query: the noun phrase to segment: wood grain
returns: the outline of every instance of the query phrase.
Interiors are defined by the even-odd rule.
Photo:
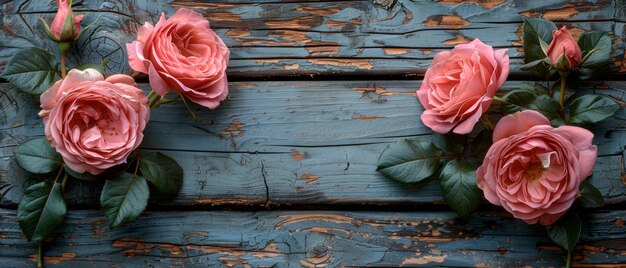
[[[184,187],[177,199],[169,202],[160,202],[159,206],[271,205],[362,205],[411,205],[443,202],[437,181],[430,181],[419,187],[402,185],[384,177],[375,171],[379,155],[388,144],[403,138],[427,138],[431,132],[420,123],[419,115],[422,109],[414,95],[415,89],[419,87],[419,81],[325,81],[285,82],[238,82],[230,84],[230,98],[215,112],[198,106],[192,108],[198,115],[200,121],[194,122],[180,101],[159,107],[152,115],[142,148],[161,151],[176,159],[185,169]],[[4,106],[0,118],[0,179],[5,183],[0,193],[6,193],[0,204],[13,207],[18,201],[24,188],[38,179],[30,177],[15,164],[12,154],[18,144],[44,133],[41,121],[37,116],[37,101],[17,92],[6,84],[0,84],[0,100]],[[591,180],[602,192],[609,204],[622,204],[626,199],[623,158],[626,141],[626,111],[622,108],[617,114],[593,128],[600,155]],[[72,204],[97,207],[101,185],[97,183],[77,183],[67,196]],[[624,103],[626,81],[588,82],[580,87],[579,91],[607,94]],[[499,94],[524,86],[527,82],[507,82]]]
[[[113,266],[196,267],[218,266],[223,267],[298,267],[379,266],[514,267],[522,266],[541,267],[560,267],[564,265],[563,252],[556,246],[547,242],[543,228],[532,226],[498,213],[482,213],[467,221],[455,218],[454,214],[442,212],[374,212],[300,211],[236,212],[215,211],[205,212],[145,212],[139,220],[120,229],[109,230],[100,211],[70,211],[53,242],[48,243],[44,258],[46,267],[88,266],[107,267]],[[626,261],[626,228],[623,223],[626,211],[616,210],[611,212],[601,211],[586,214],[582,236],[574,255],[574,265],[613,267]],[[22,236],[13,210],[0,210],[0,256],[3,266],[33,266],[37,249],[36,243],[29,243]]]
[[[440,1],[384,0],[366,1],[327,1],[313,2],[293,1],[172,1],[155,1],[108,0],[103,1],[74,1],[74,11],[85,14],[84,25],[100,18],[100,24],[88,33],[87,38],[78,43],[70,67],[80,61],[100,63],[105,57],[109,62],[106,68],[108,73],[131,73],[124,50],[124,44],[133,40],[139,27],[146,21],[155,22],[162,11],[171,14],[176,8],[191,8],[203,13],[231,49],[231,61],[228,71],[230,78],[253,77],[330,75],[422,75],[435,54],[476,38],[497,48],[507,48],[512,64],[512,73],[515,77],[527,75],[516,68],[521,65],[521,15],[553,19],[560,25],[567,25],[575,35],[588,30],[611,32],[614,41],[613,54],[613,74],[625,72],[624,48],[626,13],[623,0],[571,1],[556,0],[536,1],[457,1],[444,0]],[[45,38],[42,27],[36,22],[39,16],[51,22],[55,6],[52,0],[40,1],[17,0],[0,3],[0,15],[3,25],[0,29],[0,71],[11,55],[21,48],[31,46],[45,47],[56,52],[55,44]]]

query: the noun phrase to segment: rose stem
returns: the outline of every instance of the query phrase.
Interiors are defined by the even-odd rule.
[[[155,92],[152,90],[151,90],[147,97],[149,100],[153,97],[155,96],[156,92]]]
[[[570,268],[571,266],[572,255],[572,251],[568,251],[566,263],[566,268]]]
[[[499,102],[507,103],[505,100],[497,96],[493,96],[493,97],[492,99]]]
[[[133,176],[136,177],[138,172],[141,159],[141,154],[138,154],[136,162],[136,164]]]
[[[565,99],[566,81],[567,76],[563,76],[561,79],[561,83],[560,98],[560,105],[562,111],[564,108]]]
[[[67,52],[61,52],[61,78],[64,79],[65,79],[66,75],[66,58]]]
[[[39,242],[38,250],[37,263],[37,267],[39,268],[43,268],[43,253],[42,255],[43,242],[45,241],[41,240]]]
[[[487,116],[483,114],[480,119],[480,120],[487,129],[492,130],[495,128]]]
[[[161,98],[161,96],[157,96],[159,95],[156,96],[152,99],[148,105],[151,109]]]
[[[68,178],[68,174],[66,173],[65,173],[63,178],[61,182],[61,188],[63,192]]]
[[[197,121],[197,117],[195,113],[192,111],[187,102],[185,96],[184,96],[181,94],[179,94],[179,95],[183,101],[184,104],[194,120],[195,121]]]

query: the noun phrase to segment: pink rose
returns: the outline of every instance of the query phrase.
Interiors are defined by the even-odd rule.
[[[73,12],[68,1],[69,0],[58,0],[58,9],[54,19],[51,25],[51,32],[54,37],[58,40],[62,41],[67,42],[73,41],[79,34],[80,30],[80,23],[84,15],[79,15],[74,17]],[[68,20],[68,24],[65,24],[66,20]]]
[[[163,96],[171,89],[182,94],[192,101],[212,109],[216,108],[226,97],[228,93],[227,77],[225,71],[228,65],[230,52],[219,36],[210,29],[208,21],[200,14],[191,10],[181,9],[168,19],[162,14],[158,23],[154,26],[146,22],[138,31],[138,40],[126,45],[128,50],[129,64],[134,70],[148,74],[151,87],[158,94]]]
[[[484,44],[479,39],[475,39],[471,43],[458,45],[450,51],[444,51],[437,54],[433,60],[432,65],[427,71],[420,88],[417,92],[417,97],[425,109],[421,116],[421,121],[435,132],[444,134],[453,129],[453,133],[466,134],[471,132],[475,124],[491,105],[492,98],[505,81],[509,73],[509,58],[506,54],[506,49],[494,51],[492,47]]]
[[[147,105],[147,98],[142,90],[138,89],[133,78],[126,75],[112,75],[106,79],[97,71],[93,69],[86,69],[85,71],[71,70],[65,79],[58,81],[40,97],[42,111],[40,115],[43,119],[46,137],[62,156],[66,165],[75,171],[80,173],[87,172],[96,175],[113,166],[124,163],[130,153],[138,147],[143,138],[143,131],[149,119],[150,111]]]
[[[570,69],[575,68],[582,59],[582,53],[580,48],[577,43],[573,38],[565,26],[564,26],[559,30],[554,30],[552,33],[553,38],[549,45],[546,53],[551,62],[554,67],[557,67],[557,63],[559,58],[564,54],[569,63]]]
[[[597,147],[592,144],[593,134],[585,129],[571,126],[551,127],[548,118],[537,112],[530,109],[503,117],[496,125],[493,136],[494,143],[490,148],[482,164],[477,171],[477,185],[482,189],[487,200],[493,204],[501,206],[518,218],[532,224],[538,222],[544,225],[552,224],[565,214],[579,194],[579,185],[591,174],[597,155]]]

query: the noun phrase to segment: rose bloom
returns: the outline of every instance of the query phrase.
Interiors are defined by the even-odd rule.
[[[546,53],[551,62],[554,67],[557,67],[557,63],[559,58],[564,54],[569,61],[570,65],[570,69],[575,68],[582,59],[582,53],[580,48],[565,26],[564,26],[559,30],[554,30],[552,33],[553,38],[549,45]]]
[[[143,138],[143,131],[149,119],[150,112],[144,92],[136,87],[136,83],[132,77],[125,75],[112,75],[106,79],[97,71],[93,69],[86,69],[85,71],[71,70],[65,79],[58,81],[40,97],[42,111],[40,115],[43,119],[46,137],[62,156],[66,165],[78,173],[87,172],[96,175],[101,173],[106,169],[126,162],[128,155],[139,146]]]
[[[479,39],[475,39],[471,43],[458,45],[450,51],[444,51],[437,54],[433,60],[432,65],[427,71],[421,87],[417,92],[417,97],[425,109],[421,116],[421,121],[435,132],[444,134],[454,129],[453,132],[459,134],[466,134],[471,132],[475,124],[491,105],[493,96],[506,80],[509,73],[509,58],[506,54],[506,49],[494,51],[492,47],[482,43]]]
[[[593,134],[586,129],[570,126],[552,127],[546,117],[532,109],[504,116],[496,125],[493,136],[494,143],[490,148],[482,164],[477,171],[477,183],[488,201],[495,205],[502,206],[514,216],[531,224],[538,222],[543,225],[550,225],[565,214],[579,194],[579,186],[591,173],[597,157],[597,147],[592,144]]]
[[[225,71],[228,65],[230,52],[219,36],[210,29],[208,21],[200,14],[191,10],[180,9],[172,16],[166,20],[163,13],[155,26],[145,23],[139,30],[137,40],[127,45],[129,65],[136,71],[148,74],[150,85],[157,94],[163,96],[171,89],[182,94],[192,101],[212,109],[216,108],[226,97],[228,93],[227,77]]]
[[[53,21],[51,25],[50,31],[57,40],[66,41],[70,41],[75,39],[78,35],[80,31],[80,23],[84,15],[80,15],[74,16],[68,0],[58,0],[58,9]],[[70,20],[74,25],[67,25],[65,29],[71,30],[73,27],[73,33],[64,34],[63,31],[65,22],[68,16],[70,16]]]

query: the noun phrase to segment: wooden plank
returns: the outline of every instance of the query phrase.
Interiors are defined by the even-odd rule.
[[[289,211],[245,212],[204,211],[200,212],[146,212],[137,222],[115,230],[109,229],[99,211],[70,211],[64,224],[45,252],[46,267],[86,265],[100,267],[118,266],[195,267],[218,266],[235,267],[292,267],[381,266],[514,267],[527,265],[533,267],[564,266],[564,254],[557,246],[549,244],[543,230],[499,214],[481,214],[467,221],[456,219],[454,214],[442,212],[383,212]],[[624,222],[626,210],[592,212],[585,215],[582,236],[574,255],[574,264],[583,266],[602,265],[607,267],[626,262],[626,229]],[[37,249],[36,243],[28,242],[21,234],[13,210],[0,210],[0,256],[3,266],[33,266]]]
[[[520,49],[521,15],[542,16],[572,28],[575,36],[586,30],[607,31],[613,34],[614,42],[613,55],[615,72],[625,72],[624,48],[626,13],[622,0],[602,1],[511,1],[499,0],[476,4],[453,0],[435,1],[386,0],[368,1],[336,1],[304,3],[300,1],[197,1],[152,2],[124,0],[120,1],[75,1],[75,12],[87,14],[85,24],[100,18],[100,25],[89,32],[89,38],[77,44],[81,49],[70,61],[70,66],[77,62],[101,62],[104,57],[109,60],[107,73],[132,73],[126,61],[124,44],[133,40],[137,29],[146,21],[155,22],[162,11],[170,13],[176,8],[193,8],[204,13],[232,51],[228,73],[231,78],[246,77],[329,75],[343,74],[360,75],[422,75],[434,54],[477,37],[496,48],[509,48],[512,64],[512,75],[527,75],[516,68],[522,63]],[[17,0],[0,4],[0,10],[3,26],[0,31],[0,71],[14,51],[27,46],[46,47],[54,51],[55,44],[45,39],[42,27],[37,22],[37,17],[52,20],[54,7],[52,1]]]
[[[345,204],[402,205],[432,203],[443,203],[437,181],[429,181],[421,187],[403,185],[385,178],[375,171],[378,157],[388,144],[403,138],[427,137],[431,132],[420,123],[419,116],[422,110],[414,95],[414,90],[419,87],[419,81],[325,81],[285,82],[236,82],[230,84],[231,91],[230,98],[216,111],[194,106],[200,121],[194,122],[181,102],[164,105],[153,112],[142,148],[162,151],[179,161],[185,171],[185,180],[181,194],[175,201],[158,203],[165,206],[255,205],[322,204]],[[37,100],[28,97],[5,84],[0,84],[0,153],[0,179],[5,183],[0,188],[0,193],[6,193],[0,204],[13,207],[18,201],[24,188],[34,181],[16,165],[12,153],[18,144],[43,133],[41,121],[38,117]],[[626,199],[623,160],[623,155],[626,144],[626,111],[622,108],[615,116],[593,127],[596,134],[594,143],[599,146],[599,156],[592,181],[602,191],[609,204],[622,204]],[[68,196],[70,203],[97,208],[100,185],[91,183],[78,183]],[[624,102],[626,82],[618,81],[586,83],[580,90],[608,94]],[[526,82],[507,82],[499,94],[523,86]]]

